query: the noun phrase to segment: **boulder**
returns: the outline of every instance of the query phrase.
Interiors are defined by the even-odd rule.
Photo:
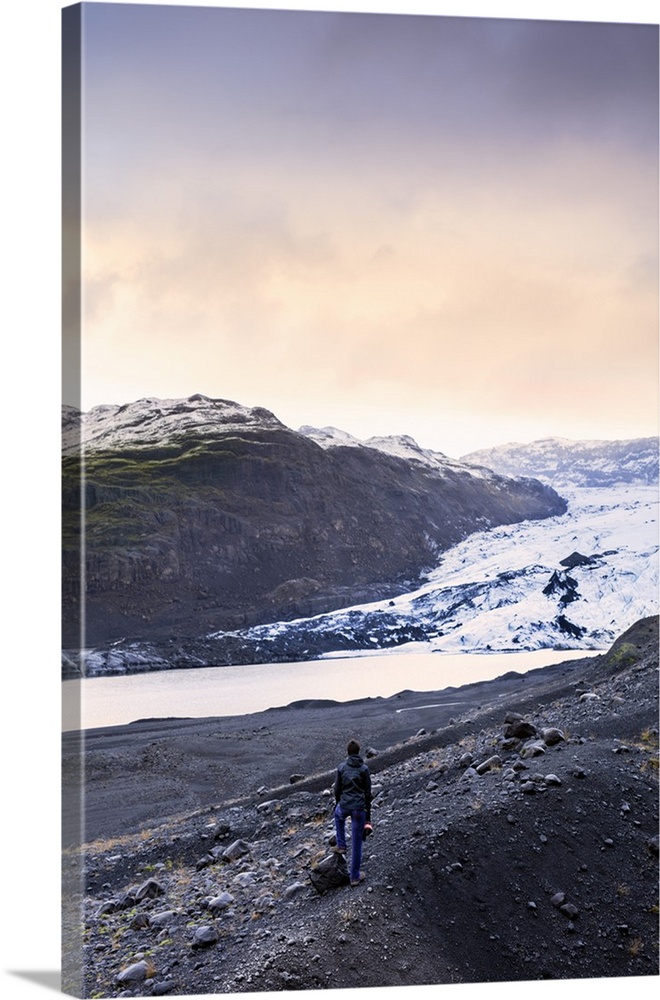
[[[554,727],[550,727],[542,730],[541,735],[544,742],[547,746],[553,746],[565,740],[565,737],[562,731]]]
[[[540,740],[533,740],[526,743],[521,750],[521,756],[526,757],[534,757],[543,755],[545,752],[545,744]]]
[[[536,736],[537,732],[536,727],[531,723],[524,721],[519,721],[512,724],[508,724],[504,730],[504,737],[507,739],[527,739]]]
[[[229,907],[234,901],[234,897],[228,892],[224,891],[218,895],[207,900],[207,907],[213,912],[219,912]]]
[[[224,861],[231,862],[237,860],[250,852],[250,846],[244,841],[240,839],[235,841],[227,848],[223,851],[221,856]]]
[[[204,925],[199,927],[195,930],[191,947],[196,949],[213,946],[218,942],[219,936],[216,928],[211,925]]]
[[[141,901],[144,899],[153,899],[164,894],[165,890],[155,879],[149,879],[137,888],[135,895],[136,901]]]
[[[146,960],[142,960],[131,965],[119,972],[116,978],[116,983],[142,983],[153,974],[153,969]]]

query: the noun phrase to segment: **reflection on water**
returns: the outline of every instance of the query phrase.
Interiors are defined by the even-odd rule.
[[[560,661],[595,655],[595,651],[543,651],[490,654],[410,652],[375,653],[302,662],[175,670],[125,676],[105,677],[63,682],[63,731],[113,726],[149,718],[197,718],[248,714],[306,699],[327,699],[342,702],[368,697],[388,697],[403,690],[433,691],[497,677],[510,671],[524,672]]]

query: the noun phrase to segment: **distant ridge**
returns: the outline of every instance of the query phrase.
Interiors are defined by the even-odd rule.
[[[657,436],[626,440],[576,441],[558,437],[536,440],[528,444],[511,443],[462,455],[461,462],[478,467],[485,467],[508,477],[531,476],[558,489],[569,487],[606,487],[618,484],[651,485],[659,481],[659,444]]]

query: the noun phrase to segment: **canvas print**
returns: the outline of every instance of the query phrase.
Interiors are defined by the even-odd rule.
[[[179,996],[451,985],[626,979],[637,990],[658,976],[658,24],[491,17],[82,2],[63,8],[63,221],[62,618],[63,990],[76,998]]]

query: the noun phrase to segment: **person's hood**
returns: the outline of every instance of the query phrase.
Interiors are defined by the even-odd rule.
[[[363,764],[363,759],[360,755],[356,754],[348,756],[347,761],[351,766],[358,767]]]

